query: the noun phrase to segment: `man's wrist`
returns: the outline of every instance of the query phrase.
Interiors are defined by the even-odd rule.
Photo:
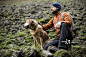
[[[61,23],[64,23],[64,21],[61,21]]]

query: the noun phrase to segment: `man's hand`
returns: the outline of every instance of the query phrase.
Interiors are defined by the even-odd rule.
[[[60,20],[56,25],[55,27],[56,29],[60,28],[61,24]]]

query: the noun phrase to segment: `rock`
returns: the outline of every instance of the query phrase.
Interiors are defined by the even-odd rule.
[[[72,45],[72,50],[76,50],[79,51],[81,48],[81,46],[77,45],[73,46]]]
[[[82,7],[80,8],[77,9],[79,10],[83,10],[85,8]]]
[[[73,48],[75,48],[71,51],[73,56],[73,54],[76,54],[72,57],[84,57],[86,53],[85,50],[86,50],[85,46],[80,46],[82,45],[78,46],[74,46]]]
[[[48,52],[50,51],[43,50],[36,48],[38,49],[35,49],[29,46],[25,47],[20,51],[19,56],[24,57],[24,56],[27,57],[53,57],[52,53]]]
[[[43,54],[44,52],[44,57],[53,57],[53,54],[46,50],[42,50]]]
[[[61,49],[63,50],[60,50],[54,53],[54,57],[72,57],[70,53],[69,55],[69,52],[65,50]]]
[[[5,26],[10,25],[10,22],[7,20],[5,20],[4,23]]]
[[[64,5],[65,8],[67,5]]]
[[[84,22],[86,22],[86,19],[83,19]]]
[[[86,13],[82,14],[85,16],[86,16]]]
[[[78,45],[80,43],[78,42],[73,42],[70,44],[74,45]]]
[[[19,9],[20,16],[21,15],[25,12],[24,11],[23,9]]]
[[[31,14],[35,14],[35,11],[32,11]]]
[[[11,56],[9,57],[19,57],[19,55],[20,51],[13,50],[13,52]]]
[[[21,19],[19,18],[15,18],[15,21],[19,21]]]
[[[22,56],[31,57],[41,57],[42,54],[39,54],[39,52],[35,49],[32,48],[28,46],[26,47],[24,47],[21,51],[19,56],[20,56],[24,57]],[[41,53],[41,51],[39,49],[40,53]]]
[[[0,51],[0,57],[10,57],[12,54],[13,50],[11,49],[5,50],[7,49],[3,49],[1,50]]]

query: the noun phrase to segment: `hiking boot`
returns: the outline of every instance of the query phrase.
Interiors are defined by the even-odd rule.
[[[55,53],[57,51],[62,49],[58,48],[51,47],[49,51],[52,53]]]
[[[52,56],[52,53],[48,52],[50,51],[44,50],[42,52],[47,55]]]

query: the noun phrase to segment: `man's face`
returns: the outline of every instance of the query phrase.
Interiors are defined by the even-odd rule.
[[[56,14],[57,13],[59,8],[57,8],[53,6],[51,6],[51,8],[52,14]]]

